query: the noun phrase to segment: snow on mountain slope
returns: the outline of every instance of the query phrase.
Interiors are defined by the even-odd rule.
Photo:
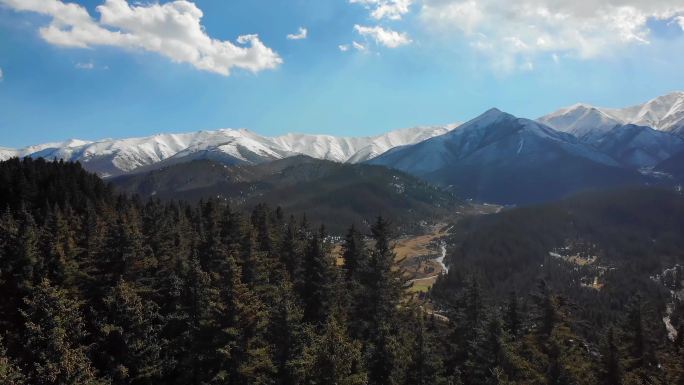
[[[10,158],[19,156],[19,151],[14,149],[8,148],[0,147],[0,161],[2,161]]]
[[[541,155],[548,149],[539,146],[558,146],[569,152],[607,165],[616,166],[616,162],[609,157],[582,144],[572,135],[556,131],[542,124],[526,119],[521,119],[496,109],[491,109],[480,116],[462,125],[457,129],[445,134],[411,146],[399,147],[370,161],[371,165],[389,163],[394,167],[412,173],[423,173],[436,171],[449,166],[452,162],[461,162],[476,156],[483,163],[497,162],[510,156],[519,156],[525,153],[537,153]],[[501,146],[506,142],[512,142],[513,146]]]
[[[671,133],[658,131],[648,127],[629,124],[616,126],[602,135],[593,135],[590,140],[584,140],[588,143],[626,165],[637,168],[652,167],[667,159],[681,151],[684,151],[684,139]]]
[[[534,121],[519,118],[493,108],[482,115],[443,135],[415,144],[396,148],[367,162],[401,170],[445,186],[450,186],[463,196],[490,202],[519,204],[537,202],[562,197],[572,192],[590,188],[638,183],[640,178],[637,172],[623,168],[611,157],[567,133],[560,132]]]
[[[540,118],[538,121],[560,131],[570,133],[580,138],[595,136],[599,136],[604,134],[617,125],[622,124],[623,122],[609,115],[597,108],[583,104],[576,104]]]
[[[357,163],[374,158],[392,148],[415,143],[446,133],[458,125],[449,125],[447,126],[419,127],[397,130],[376,136],[366,137],[339,137],[323,135],[290,134],[273,138],[273,142],[290,152],[307,155],[316,158],[340,162]]]
[[[659,131],[670,132],[680,135],[684,135],[684,92],[675,92],[652,99],[644,104],[618,109],[595,107],[583,104],[579,104],[566,108],[561,109],[538,119],[538,121],[560,131],[571,133],[579,137],[584,137],[588,135],[602,135],[618,124],[631,124],[651,127]]]
[[[93,142],[71,140],[64,142],[43,144],[19,149],[0,148],[0,160],[16,156],[42,157],[48,159],[61,159],[81,162],[85,168],[104,176],[115,176],[141,169],[149,169],[196,159],[211,159],[233,164],[254,164],[301,154],[316,158],[344,162],[360,162],[376,156],[395,146],[410,144],[444,133],[455,126],[444,127],[420,127],[396,131],[373,137],[339,137],[320,135],[290,134],[278,137],[263,137],[245,129],[226,129],[179,134],[161,134],[147,137],[118,139],[109,139]]]

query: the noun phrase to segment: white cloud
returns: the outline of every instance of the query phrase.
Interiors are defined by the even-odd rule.
[[[300,27],[299,26],[298,33],[294,34],[289,34],[285,37],[290,40],[297,40],[306,39],[308,35],[308,31],[306,28]]]
[[[338,45],[338,49],[343,52],[347,52],[349,49],[349,45],[347,44],[340,44],[342,45]]]
[[[652,38],[648,25],[648,20],[677,20],[684,17],[684,2],[679,0],[550,0],[424,0],[419,15],[426,28],[448,38],[455,32],[468,40],[472,46],[500,62],[508,62],[515,67],[523,66],[529,68],[527,63],[540,53],[554,54],[558,53],[586,59],[612,54],[617,50],[630,45],[648,44]]]
[[[355,41],[352,42],[352,47],[359,51],[366,51],[367,49],[368,48],[364,45]]]
[[[681,28],[683,32],[684,30],[684,16],[679,16],[675,18],[675,19]]]
[[[400,20],[402,16],[408,13],[409,9],[413,2],[413,0],[350,0],[350,3],[363,5],[371,11],[371,17],[377,20],[385,18],[392,20]]]
[[[254,72],[275,68],[283,62],[278,54],[261,42],[257,35],[246,35],[238,37],[237,44],[231,42],[214,39],[207,35],[201,23],[203,13],[194,3],[184,0],[179,0],[161,4],[155,3],[131,6],[126,0],[106,0],[95,9],[101,15],[99,20],[94,20],[85,8],[75,3],[65,3],[60,0],[0,0],[0,3],[18,11],[28,11],[50,16],[52,19],[49,25],[40,29],[40,34],[44,40],[54,45],[69,47],[86,48],[102,45],[146,50],[160,54],[175,62],[188,63],[201,70],[218,73],[227,76],[234,67]]]
[[[90,70],[94,69],[94,67],[95,67],[93,62],[79,62],[75,64],[75,68],[79,69]]]
[[[2,81],[4,77],[4,74],[2,68],[0,68],[0,81]]]
[[[368,37],[372,39],[378,44],[382,45],[389,48],[394,48],[411,43],[410,39],[406,33],[402,33],[378,26],[371,27],[367,26],[355,25],[354,28],[356,32],[365,37]]]

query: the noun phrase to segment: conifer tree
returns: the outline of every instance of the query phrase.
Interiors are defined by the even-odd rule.
[[[217,317],[221,332],[217,337],[221,345],[218,350],[224,360],[218,367],[222,367],[215,380],[221,383],[265,385],[273,382],[273,378],[276,368],[272,361],[272,353],[271,348],[266,340],[268,333],[268,324],[267,311],[257,295],[241,280],[242,275],[239,266],[234,258],[228,256],[226,260],[226,267],[221,278],[222,283],[221,292],[222,304],[221,309],[222,313]]]
[[[67,283],[73,285],[77,275],[78,266],[77,259],[78,250],[75,238],[70,228],[59,207],[56,207],[49,211],[44,228],[44,249],[42,254],[45,256],[45,271],[43,275],[46,278],[57,284]]]
[[[333,298],[335,279],[333,258],[326,250],[324,244],[325,234],[321,231],[312,235],[305,256],[303,297],[304,303],[304,320],[310,323],[317,324],[325,321],[331,309]]]
[[[295,219],[291,216],[285,228],[284,233],[281,238],[278,249],[278,253],[285,268],[288,273],[291,282],[295,283],[301,280],[300,278],[302,267],[302,257],[297,236],[297,231]]]
[[[268,340],[273,344],[273,363],[277,371],[278,384],[285,385],[297,385],[296,362],[299,358],[304,345],[305,328],[303,322],[303,313],[292,285],[288,280],[284,280],[276,289],[276,298],[275,305],[270,314],[268,329]]]
[[[174,328],[176,332],[171,335],[171,351],[178,355],[169,358],[175,363],[166,377],[167,383],[200,385],[209,381],[215,377],[219,368],[220,356],[218,352],[219,344],[217,340],[220,329],[218,321],[223,311],[219,290],[214,286],[210,274],[202,270],[198,257],[193,255],[189,263],[189,270],[183,284],[181,301],[182,305],[182,311],[177,318],[179,325]]]
[[[382,321],[374,331],[375,334],[371,340],[367,353],[368,376],[370,385],[396,385],[403,384],[406,380],[406,375],[410,354],[408,350],[409,348],[398,332],[399,325],[391,323],[387,321]]]
[[[34,285],[37,279],[36,275],[43,270],[44,261],[40,254],[38,231],[32,215],[23,209],[21,214],[22,222],[19,233],[18,248],[16,258],[17,263],[13,267],[14,278],[18,288],[24,292]]]
[[[3,344],[2,338],[0,338],[0,384],[11,385],[22,385],[26,384],[26,379],[21,370],[16,363],[12,358],[8,356]]]
[[[368,289],[370,300],[370,305],[365,309],[370,311],[371,318],[370,319],[372,325],[379,325],[382,323],[393,322],[396,311],[402,296],[402,283],[401,272],[393,269],[396,256],[390,243],[390,224],[380,216],[371,229],[373,238],[375,243],[370,253],[368,284]]]
[[[353,225],[349,230],[342,246],[342,255],[344,262],[344,268],[345,288],[347,299],[349,306],[349,327],[351,335],[357,337],[361,337],[366,333],[370,323],[368,311],[370,305],[369,300],[370,290],[370,264],[368,251],[362,236]]]
[[[330,317],[325,324],[321,335],[316,335],[311,328],[309,332],[311,341],[304,350],[301,359],[295,363],[303,385],[364,385],[368,383],[367,375],[364,369],[361,350],[361,344],[357,341],[350,340],[343,324],[335,317]]]
[[[162,322],[158,307],[154,302],[146,301],[139,296],[132,284],[121,280],[117,284],[103,300],[103,312],[99,316],[99,330],[101,338],[99,355],[103,359],[114,384],[148,384],[160,378],[163,366],[161,352],[163,348],[163,343],[160,338],[160,333]]]
[[[431,332],[426,325],[425,315],[421,312],[415,315],[416,319],[414,340],[410,350],[411,358],[411,362],[407,372],[405,385],[435,385],[446,384],[446,379],[444,375],[443,359],[440,354],[435,337]]]
[[[94,385],[105,384],[103,380],[99,379],[87,354],[87,348],[81,343],[85,335],[84,324],[78,302],[68,298],[66,291],[53,286],[45,279],[32,289],[30,294],[25,300],[25,307],[22,311],[25,321],[25,350],[31,364],[27,371],[29,383],[39,385],[75,384],[84,385]]]
[[[610,327],[607,332],[605,340],[603,344],[602,353],[602,380],[604,385],[622,385],[619,350],[615,336],[614,328]]]
[[[519,307],[517,295],[515,291],[511,291],[508,302],[506,305],[505,324],[507,330],[510,335],[515,338],[520,331],[521,323],[519,311]]]

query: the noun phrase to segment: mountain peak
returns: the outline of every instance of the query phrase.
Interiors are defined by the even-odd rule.
[[[641,126],[647,126],[657,130],[679,134],[684,133],[684,91],[675,91],[652,99],[644,103],[624,108],[610,108],[596,107],[580,103],[558,110],[537,120],[552,127],[557,130],[571,133],[579,137],[595,132],[604,133],[617,124],[635,124]]]
[[[491,108],[482,114],[466,123],[462,126],[482,126],[489,125],[497,121],[505,119],[515,119],[516,117],[512,115],[502,111],[497,108]]]

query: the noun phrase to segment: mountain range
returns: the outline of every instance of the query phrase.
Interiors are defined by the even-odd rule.
[[[560,131],[567,132],[581,138],[587,135],[601,135],[616,126],[630,124],[649,127],[656,130],[680,135],[684,135],[684,92],[675,92],[652,99],[644,104],[618,109],[597,107],[581,103],[565,108],[539,118],[538,121]]]
[[[359,163],[377,156],[394,147],[412,144],[447,132],[457,125],[418,127],[393,131],[382,135],[365,137],[340,137],[325,135],[289,134],[277,137],[269,137],[261,136],[245,129],[226,129],[179,134],[161,134],[142,138],[109,139],[92,142],[73,139],[63,142],[42,144],[19,149],[0,148],[0,160],[12,157],[42,157],[48,159],[61,159],[81,162],[83,167],[104,177],[111,177],[133,172],[148,171],[170,165],[200,159],[210,159],[229,164],[256,164],[298,155],[307,155],[315,158],[339,162]]]
[[[521,204],[556,199],[573,192],[589,188],[600,188],[642,183],[642,177],[637,171],[622,167],[617,160],[570,134],[557,131],[545,125],[531,120],[519,118],[492,108],[479,117],[462,125],[456,130],[411,146],[397,148],[369,161],[369,163],[398,169],[454,190],[460,195],[478,200],[508,204]]]
[[[132,174],[145,175],[160,170],[172,175],[191,171],[177,166],[200,160],[228,166],[248,166],[261,165],[301,155],[316,159],[340,163],[378,165],[402,171],[466,198],[505,204],[523,204],[557,199],[577,191],[636,185],[668,185],[684,183],[678,160],[684,158],[684,92],[675,92],[632,107],[613,109],[580,104],[558,110],[535,120],[520,118],[493,108],[465,124],[410,128],[370,137],[340,137],[324,135],[289,134],[276,137],[265,137],[244,129],[227,129],[180,134],[163,134],[147,137],[89,142],[78,140],[32,146],[22,149],[0,149],[0,160],[16,156],[55,158],[81,162],[86,169],[111,178]],[[273,181],[271,176],[261,173],[259,177]],[[216,182],[209,190],[216,192]],[[313,172],[311,167],[302,168]]]

